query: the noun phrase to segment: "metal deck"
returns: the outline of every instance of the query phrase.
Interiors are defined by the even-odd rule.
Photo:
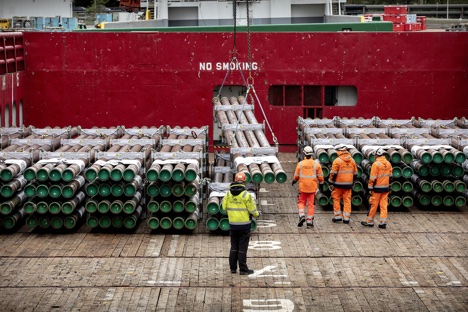
[[[365,217],[365,208],[354,209],[350,225],[332,223],[332,209],[317,207],[315,228],[297,227],[296,186],[275,183],[262,185],[259,229],[253,232],[247,263],[257,272],[250,276],[231,274],[228,267],[229,236],[209,233],[202,222],[193,234],[151,233],[143,222],[135,233],[100,233],[92,231],[84,225],[76,234],[50,234],[31,230],[24,226],[15,234],[0,234],[0,311],[280,311],[468,311],[468,208],[453,210],[412,208],[407,210],[390,211],[387,229],[365,228],[359,224]],[[280,154],[279,158],[290,178],[296,163],[294,154]]]

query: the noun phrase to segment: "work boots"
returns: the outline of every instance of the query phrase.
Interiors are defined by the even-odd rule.
[[[361,221],[361,223],[363,226],[372,227],[374,226],[374,223],[373,222]]]
[[[314,218],[310,219],[312,220],[306,220],[306,223],[307,227],[313,227],[314,226],[313,221],[314,223]]]
[[[381,229],[386,229],[386,225],[388,224],[385,223],[381,223],[377,226]]]
[[[301,216],[299,216],[299,218],[298,227],[302,227],[305,221],[305,216],[303,215]]]

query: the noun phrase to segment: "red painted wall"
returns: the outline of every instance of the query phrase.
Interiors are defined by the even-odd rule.
[[[17,125],[15,126],[20,126],[20,111],[21,107],[20,104],[25,94],[25,71],[10,74],[0,75],[0,81],[1,85],[0,92],[0,126],[4,128],[7,124],[7,118],[10,126]],[[16,106],[16,114],[13,113],[13,104],[17,105]],[[7,108],[8,106],[9,113],[7,113]]]
[[[11,126],[21,126],[20,112],[21,108],[21,102],[25,94],[24,90],[25,82],[24,61],[23,34],[19,32],[0,32],[0,127]]]
[[[92,33],[26,32],[24,36],[26,73],[25,82],[27,91],[24,95],[25,123],[36,127],[78,125],[85,127],[123,125],[127,126],[160,125],[200,126],[213,124],[213,111],[211,103],[214,88],[222,83],[226,74],[224,70],[199,71],[200,62],[229,62],[233,42],[232,35],[227,33],[161,33],[149,32],[127,33]],[[255,33],[251,35],[253,61],[258,63],[259,68],[254,74],[254,86],[280,144],[296,144],[296,119],[304,113],[301,107],[272,107],[268,102],[268,88],[272,85],[355,85],[358,90],[358,104],[353,107],[325,107],[324,117],[373,117],[405,119],[413,117],[449,119],[468,115],[466,91],[468,87],[468,32],[412,32],[408,33]],[[247,62],[246,34],[239,34],[237,40],[240,61]],[[239,73],[234,71],[228,78],[227,84],[242,85]],[[257,118],[262,121],[260,110],[256,109]]]

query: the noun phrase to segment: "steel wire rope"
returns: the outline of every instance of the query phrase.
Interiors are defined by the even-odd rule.
[[[238,61],[237,46],[236,48],[237,42],[237,32],[236,28],[237,18],[237,0],[233,0],[233,48],[231,52],[231,60],[229,64],[229,66],[224,79],[218,92],[217,97],[220,98],[221,93],[225,83],[228,76],[231,71],[231,66],[234,61],[236,62],[236,69],[239,64]]]

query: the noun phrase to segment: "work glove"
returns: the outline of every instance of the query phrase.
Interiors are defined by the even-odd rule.
[[[298,182],[296,180],[292,180],[291,185],[293,186]]]

